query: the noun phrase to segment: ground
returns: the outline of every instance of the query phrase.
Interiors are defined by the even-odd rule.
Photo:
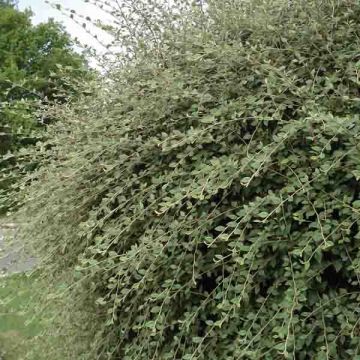
[[[16,227],[14,224],[10,223],[5,224],[0,222],[0,270],[9,274],[25,272],[32,269],[37,261],[33,257],[27,256],[24,252],[23,247],[16,240]]]
[[[5,227],[0,228],[0,333],[0,360],[20,360],[24,359],[30,339],[37,335],[40,331],[40,325],[35,318],[33,318],[34,313],[35,301],[32,297],[36,279],[36,274],[31,275],[28,271],[34,266],[35,260],[24,256],[20,246],[14,242],[5,242],[5,234],[12,238],[15,231],[12,226]]]
[[[40,330],[40,324],[33,317],[33,313],[32,309],[34,305],[32,301],[33,286],[35,279],[35,275],[31,276],[24,274],[17,274],[0,278],[0,353],[4,360],[21,360],[25,355],[27,347],[26,342],[38,334]]]

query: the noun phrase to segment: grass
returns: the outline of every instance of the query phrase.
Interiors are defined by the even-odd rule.
[[[27,343],[40,332],[41,328],[40,322],[33,318],[34,313],[33,309],[35,304],[32,295],[34,292],[34,288],[36,281],[36,275],[29,276],[25,274],[17,274],[0,278],[0,360],[19,360],[24,359],[27,351]]]

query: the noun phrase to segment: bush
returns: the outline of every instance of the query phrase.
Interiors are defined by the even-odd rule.
[[[80,101],[74,108],[60,107],[54,110],[63,120],[52,127],[51,147],[43,143],[34,155],[47,159],[48,164],[32,175],[31,185],[24,188],[23,236],[43,257],[47,283],[63,283],[59,293],[48,285],[48,299],[58,298],[59,313],[54,323],[60,327],[62,359],[197,359],[354,359],[359,356],[360,244],[359,220],[360,198],[359,93],[360,3],[355,1],[324,1],[258,1],[251,6],[244,2],[210,1],[206,6],[183,9],[181,24],[178,16],[156,32],[156,42],[139,42],[136,55],[112,75],[111,81],[98,90],[92,101]]]

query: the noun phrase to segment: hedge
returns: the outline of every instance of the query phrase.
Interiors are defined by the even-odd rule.
[[[23,235],[44,257],[45,280],[62,284],[58,292],[48,285],[48,299],[60,299],[57,318],[64,358],[142,360],[317,359],[360,359],[360,282],[359,278],[360,150],[360,81],[360,3],[354,0],[334,1],[287,1],[211,1],[200,9],[195,5],[183,11],[185,21],[157,31],[157,43],[142,44],[135,55],[111,74],[111,81],[101,87],[91,101],[87,99],[70,108],[61,106],[54,110],[65,119],[52,127],[51,146],[39,145],[35,155],[46,159],[44,165],[31,177],[23,191]]]

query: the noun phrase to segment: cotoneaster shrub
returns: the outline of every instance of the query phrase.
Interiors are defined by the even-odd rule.
[[[185,23],[174,23],[157,32],[157,42],[142,43],[133,57],[111,75],[111,81],[98,90],[91,102],[88,98],[73,107],[58,107],[52,110],[64,120],[53,126],[50,144],[40,144],[33,156],[42,158],[45,165],[27,180],[28,184],[23,191],[23,237],[42,255],[48,303],[55,304],[59,312],[53,321],[60,339],[46,348],[46,354],[65,359],[181,360],[282,359],[357,359],[360,355],[359,301],[360,297],[359,263],[360,165],[359,77],[360,65],[360,2],[355,1],[324,1],[258,1],[251,6],[241,1],[211,1],[206,6],[183,9]]]

